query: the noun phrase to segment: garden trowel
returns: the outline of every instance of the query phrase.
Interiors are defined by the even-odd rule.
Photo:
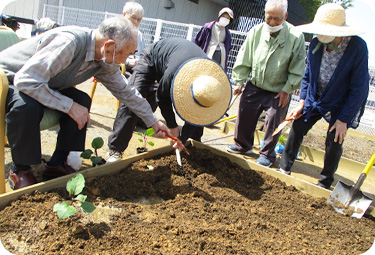
[[[180,152],[178,148],[175,149],[177,161],[179,166],[177,172],[179,174],[183,173],[182,172],[182,165],[181,156]]]
[[[375,151],[371,158],[368,162],[354,186],[348,185],[339,181],[336,186],[327,202],[339,213],[360,219],[364,214],[372,202],[373,201],[359,190],[366,178],[368,173],[372,167],[375,161]]]

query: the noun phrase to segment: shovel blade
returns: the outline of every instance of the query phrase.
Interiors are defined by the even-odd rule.
[[[350,202],[348,206],[345,205],[349,199],[352,186],[346,184],[341,182],[338,182],[333,191],[331,195],[327,201],[337,212],[342,214],[360,219],[364,214],[372,202],[372,201],[369,197],[365,195],[359,190]]]

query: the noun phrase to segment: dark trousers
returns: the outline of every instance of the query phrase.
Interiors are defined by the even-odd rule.
[[[10,84],[7,99],[6,119],[7,125],[7,134],[13,161],[15,164],[30,165],[39,164],[41,160],[40,122],[43,117],[45,107],[36,100],[21,92],[14,86]],[[85,147],[86,130],[87,126],[80,130],[76,122],[66,114],[63,113],[59,121],[60,127],[58,134],[56,146],[56,151],[83,151]],[[64,95],[72,99],[79,104],[90,110],[91,101],[90,97],[82,91],[75,88],[69,88],[59,91]]]
[[[284,170],[290,171],[293,165],[297,155],[299,148],[302,143],[304,137],[316,122],[322,118],[322,115],[319,113],[314,111],[309,119],[306,122],[304,116],[294,121],[287,140],[280,162],[280,167]],[[336,171],[343,151],[342,146],[339,142],[334,142],[336,130],[329,132],[331,126],[329,126],[327,133],[325,144],[325,149],[324,166],[321,172],[320,177],[319,183],[328,189],[331,186],[334,180],[334,174]]]
[[[142,126],[137,115],[135,115],[125,104],[120,104],[113,126],[113,130],[108,139],[108,146],[110,150],[120,151],[122,152],[126,149],[133,134],[134,129],[137,124]],[[147,73],[141,73],[135,70],[130,78],[129,83],[132,87],[136,88],[149,103],[153,111],[154,111],[158,108],[156,92],[157,94],[158,85],[155,81],[154,75]],[[203,134],[203,127],[198,127],[185,123],[181,132],[180,140],[184,143],[190,138],[200,141]]]
[[[280,100],[274,98],[278,93],[263,90],[255,86],[250,82],[248,82],[240,99],[239,107],[235,129],[234,140],[235,140],[235,144],[239,150],[246,151],[252,148],[254,141],[254,134],[260,114],[264,111],[266,112],[264,142],[264,147],[260,150],[260,154],[273,162],[276,160],[275,146],[277,145],[281,133],[272,137],[272,134],[278,125],[285,119],[289,105],[289,103],[284,107],[282,108],[278,106]]]

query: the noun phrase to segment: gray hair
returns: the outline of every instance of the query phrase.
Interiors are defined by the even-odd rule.
[[[144,10],[141,4],[138,3],[133,1],[128,1],[130,2],[126,2],[123,8],[123,14],[124,12],[129,14],[138,13],[142,14],[143,17],[144,13]]]
[[[288,1],[286,0],[268,0],[265,5],[265,11],[266,9],[275,8],[279,8],[283,10],[283,12],[284,16],[287,12],[288,5]]]
[[[115,48],[117,51],[122,49],[126,42],[127,42],[132,38],[137,37],[137,30],[131,22],[127,19],[121,16],[116,16],[104,20],[100,25],[98,29],[99,36],[104,39],[110,39],[114,40],[115,44]]]

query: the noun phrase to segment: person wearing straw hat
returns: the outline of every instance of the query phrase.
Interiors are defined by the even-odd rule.
[[[236,81],[236,86],[234,90],[234,95],[243,93],[240,99],[234,137],[235,144],[227,146],[227,151],[239,154],[251,154],[254,140],[254,134],[259,117],[264,110],[266,112],[264,144],[256,163],[266,166],[271,166],[276,159],[275,147],[278,141],[280,134],[272,136],[273,130],[284,120],[287,113],[290,100],[290,94],[300,87],[301,82],[305,68],[305,59],[306,55],[304,37],[302,33],[295,30],[294,26],[286,22],[288,1],[284,0],[268,0],[265,6],[265,22],[254,27],[250,30],[245,41],[241,47],[236,60],[232,73],[232,79]],[[243,85],[250,74],[250,78],[243,90]]]
[[[133,71],[133,75],[129,78],[129,85],[136,89],[147,99],[154,110],[159,107],[162,115],[173,136],[178,137],[184,144],[188,138],[200,141],[203,134],[203,127],[212,125],[224,115],[228,108],[231,100],[232,90],[228,77],[222,67],[214,61],[208,58],[202,50],[192,42],[182,38],[168,38],[156,42],[146,47]],[[108,139],[109,151],[106,158],[107,162],[113,162],[121,159],[123,151],[127,148],[137,122],[137,116],[125,105],[121,103],[114,122],[113,130]],[[181,131],[176,121],[175,112],[185,122]]]
[[[312,23],[296,27],[301,31],[317,35],[310,43],[305,74],[302,81],[299,104],[292,112],[291,116],[294,120],[286,145],[281,158],[279,171],[285,174],[291,175],[291,168],[295,160],[303,138],[317,121],[323,118],[330,124],[327,132],[324,165],[317,185],[329,190],[334,180],[334,174],[337,169],[343,150],[342,146],[348,128],[357,128],[364,111],[369,89],[368,56],[367,46],[364,40],[357,36],[362,31],[353,27],[346,25],[345,9],[340,4],[328,3],[319,7]]]
[[[226,7],[219,11],[217,20],[204,24],[194,39],[194,43],[203,49],[203,51],[207,53],[207,56],[219,63],[227,71],[228,56],[231,48],[231,35],[229,30],[227,26],[233,22],[234,18],[233,12],[230,8]]]

